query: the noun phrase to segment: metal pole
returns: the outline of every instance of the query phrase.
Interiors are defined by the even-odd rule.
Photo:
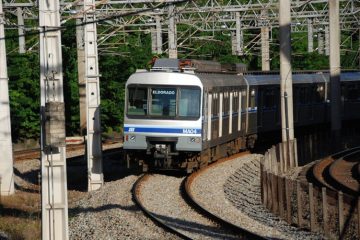
[[[40,80],[41,102],[40,110],[41,116],[41,161],[42,189],[42,239],[68,239],[68,212],[67,189],[66,158],[65,135],[65,112],[63,90],[62,57],[60,22],[60,10],[59,1],[55,0],[50,0],[46,1],[39,1],[40,51]]]
[[[22,8],[18,7],[17,8],[17,23],[18,27],[19,43],[19,53],[21,54],[26,52],[25,45],[25,38],[24,23],[24,19],[23,12]]]
[[[282,135],[282,142],[288,142],[294,139],[293,114],[293,105],[292,82],[291,57],[291,41],[290,37],[291,31],[291,27],[290,4],[290,0],[280,0],[279,4],[279,8],[280,40],[280,76],[281,80],[280,84],[281,92],[281,103]]]
[[[178,56],[177,51],[177,41],[176,32],[175,13],[175,8],[173,4],[169,5],[168,14],[169,21],[168,30],[168,35],[169,53],[169,58],[174,58],[175,60]]]
[[[84,0],[84,7],[85,11],[84,20],[85,25],[84,28],[84,34],[85,66],[86,94],[87,142],[87,152],[88,174],[88,191],[96,190],[102,187],[103,183],[102,150],[101,130],[100,113],[100,90],[98,62],[97,35],[97,31],[95,11],[94,4],[95,6],[95,0]]]
[[[308,51],[309,53],[313,52],[313,30],[312,19],[309,18],[307,21],[308,21]]]
[[[340,40],[339,17],[339,2],[336,0],[329,0],[329,13],[330,35],[330,76],[331,110],[331,121],[332,139],[336,141],[332,143],[336,145],[333,147],[338,147],[338,142],[340,137],[341,125],[341,99],[340,76],[341,71],[340,64]]]
[[[13,165],[13,159],[12,144],[11,131],[10,108],[9,100],[8,79],[6,59],[5,33],[4,30],[4,15],[2,7],[2,1],[0,1],[0,127],[1,125],[0,134],[0,150],[1,154],[0,163],[0,176],[2,176],[2,183],[0,187],[0,195],[9,195],[14,193]]]

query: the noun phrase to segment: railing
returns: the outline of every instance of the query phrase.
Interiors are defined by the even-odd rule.
[[[360,234],[360,198],[348,195],[341,192],[322,187],[315,186],[311,183],[296,180],[292,179],[291,174],[292,170],[297,166],[297,159],[296,140],[288,142],[281,143],[273,147],[266,152],[261,162],[261,194],[263,204],[272,212],[282,218],[290,224],[316,232],[321,232],[326,236],[332,238],[348,239],[359,238]]]

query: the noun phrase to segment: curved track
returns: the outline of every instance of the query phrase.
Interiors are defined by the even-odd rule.
[[[191,239],[186,235],[179,231],[174,227],[171,226],[164,221],[155,214],[154,214],[146,208],[142,200],[141,199],[141,188],[143,183],[148,180],[149,176],[149,174],[143,174],[135,183],[132,189],[133,196],[136,203],[144,213],[152,219],[163,227],[169,230],[179,236],[185,239]]]
[[[232,156],[221,160],[198,171],[193,173],[185,179],[184,184],[184,190],[189,201],[193,205],[209,218],[213,219],[223,225],[242,233],[246,239],[268,239],[249,231],[246,229],[233,223],[228,221],[220,216],[210,212],[206,210],[206,206],[202,206],[202,204],[198,202],[197,201],[193,196],[192,191],[192,184],[195,179],[196,178],[209,168],[212,167],[216,166],[216,164],[220,164],[222,162],[234,159],[240,156],[243,156],[250,153],[247,152],[243,153],[236,154]]]
[[[192,178],[178,179],[176,180],[179,185],[171,191],[177,192],[182,203],[177,203],[178,201],[177,197],[172,197],[171,200],[178,206],[176,210],[165,210],[170,214],[164,214],[164,211],[157,211],[152,208],[151,203],[146,202],[148,197],[143,197],[145,190],[147,182],[145,181],[156,181],[156,176],[147,174],[140,177],[133,187],[133,194],[135,201],[142,210],[152,219],[158,223],[163,227],[171,231],[184,239],[265,239],[244,229],[223,220],[207,212],[204,208],[200,208],[191,198],[188,194],[189,180]],[[173,180],[169,179],[174,177],[162,176],[162,178],[169,178],[167,185],[171,185]],[[157,192],[159,198],[166,198],[162,193]],[[163,208],[168,208],[167,203],[162,203]],[[155,201],[165,201],[169,202],[169,200],[159,199]],[[163,192],[169,192],[167,189]],[[191,176],[198,175],[196,173]],[[184,210],[179,210],[181,207]],[[153,187],[147,187],[153,189]],[[183,213],[187,213],[184,216]]]
[[[357,148],[350,149],[337,153],[322,160],[313,166],[311,174],[315,180],[315,182],[322,187],[324,186],[333,190],[342,191],[345,193],[352,195],[359,195],[360,187],[359,180],[360,182],[360,164],[359,166],[360,158],[360,147],[355,147]]]

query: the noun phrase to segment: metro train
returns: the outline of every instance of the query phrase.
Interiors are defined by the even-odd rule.
[[[281,120],[280,115],[280,74],[256,74],[246,73],[244,64],[231,67],[208,61],[191,60],[183,61],[176,59],[158,59],[150,71],[141,70],[131,75],[126,84],[124,124],[124,141],[123,148],[128,165],[137,164],[144,172],[150,168],[165,169],[183,169],[190,172],[218,159],[253,147],[259,133],[280,129]],[[301,126],[319,124],[329,121],[330,117],[329,90],[329,73],[320,72],[310,73],[293,73],[294,125]],[[360,119],[360,112],[352,109],[360,109],[360,72],[343,72],[341,76],[343,119]]]

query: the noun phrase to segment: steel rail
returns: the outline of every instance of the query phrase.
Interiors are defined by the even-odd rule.
[[[245,239],[271,239],[266,237],[265,237],[255,233],[233,223],[226,220],[220,216],[216,214],[210,212],[205,208],[207,207],[203,205],[197,201],[196,201],[192,193],[192,185],[193,181],[203,173],[211,168],[215,167],[225,161],[230,161],[241,156],[249,154],[249,152],[245,152],[239,153],[226,158],[222,159],[199,170],[193,173],[184,179],[182,186],[185,195],[185,199],[191,206],[195,206],[195,209],[210,219],[214,220],[220,224],[236,231],[244,234]]]

